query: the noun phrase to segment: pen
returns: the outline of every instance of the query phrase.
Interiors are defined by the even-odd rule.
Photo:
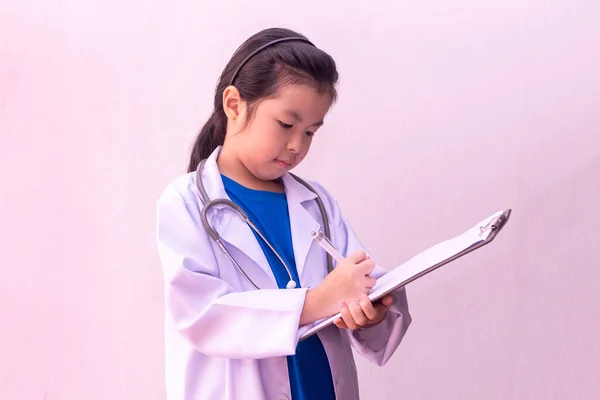
[[[343,261],[344,257],[336,250],[332,244],[325,235],[321,231],[317,232],[313,231],[311,234],[314,240],[330,255],[338,262]]]

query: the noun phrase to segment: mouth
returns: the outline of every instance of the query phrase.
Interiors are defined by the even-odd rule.
[[[288,168],[292,166],[293,165],[291,161],[276,159],[275,160],[280,166]]]

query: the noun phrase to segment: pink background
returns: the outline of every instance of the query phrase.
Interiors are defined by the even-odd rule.
[[[597,399],[600,394],[600,267],[599,263],[600,213],[600,3],[594,0],[422,1],[385,2],[308,1],[293,3],[261,0],[201,2],[59,0],[54,2],[5,0],[0,6],[0,284],[0,400],[164,400],[162,324],[163,319],[162,278],[155,249],[155,201],[167,182],[185,170],[191,140],[210,111],[214,83],[233,50],[249,35],[267,26],[283,25],[303,32],[337,59],[341,75],[340,98],[299,174],[322,181],[336,196],[356,230],[380,263],[391,269],[424,248],[459,233],[499,209],[511,207],[515,212],[504,233],[490,246],[409,286],[408,291],[414,322],[402,346],[383,369],[358,361],[363,399]]]

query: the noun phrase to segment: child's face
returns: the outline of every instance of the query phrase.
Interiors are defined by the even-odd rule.
[[[258,104],[246,128],[238,134],[237,154],[240,160],[249,172],[259,179],[264,180],[270,180],[277,179],[296,166],[304,159],[308,152],[314,135],[322,124],[332,102],[331,94],[319,93],[313,88],[302,85],[290,85],[282,88],[274,98],[265,99]]]

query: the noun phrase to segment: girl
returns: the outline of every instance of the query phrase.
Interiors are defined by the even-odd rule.
[[[337,72],[334,60],[298,33],[284,29],[267,29],[256,34],[243,43],[223,70],[216,89],[212,114],[195,141],[187,174],[173,181],[165,190],[158,202],[158,248],[164,271],[166,294],[166,374],[167,396],[169,400],[249,400],[274,399],[313,400],[327,399],[354,400],[359,398],[356,369],[351,348],[378,365],[386,363],[399,344],[411,321],[404,287],[373,305],[366,295],[384,271],[367,256],[332,196],[316,182],[306,187],[288,172],[303,160],[336,95]],[[311,232],[324,226],[316,199],[322,199],[331,229],[331,242],[345,258],[328,274],[326,254],[311,237]],[[341,311],[342,316],[334,324],[301,342],[297,339],[312,323]],[[245,212],[258,231],[253,230],[230,205],[218,202],[205,209],[204,194],[210,199],[230,199]]]

